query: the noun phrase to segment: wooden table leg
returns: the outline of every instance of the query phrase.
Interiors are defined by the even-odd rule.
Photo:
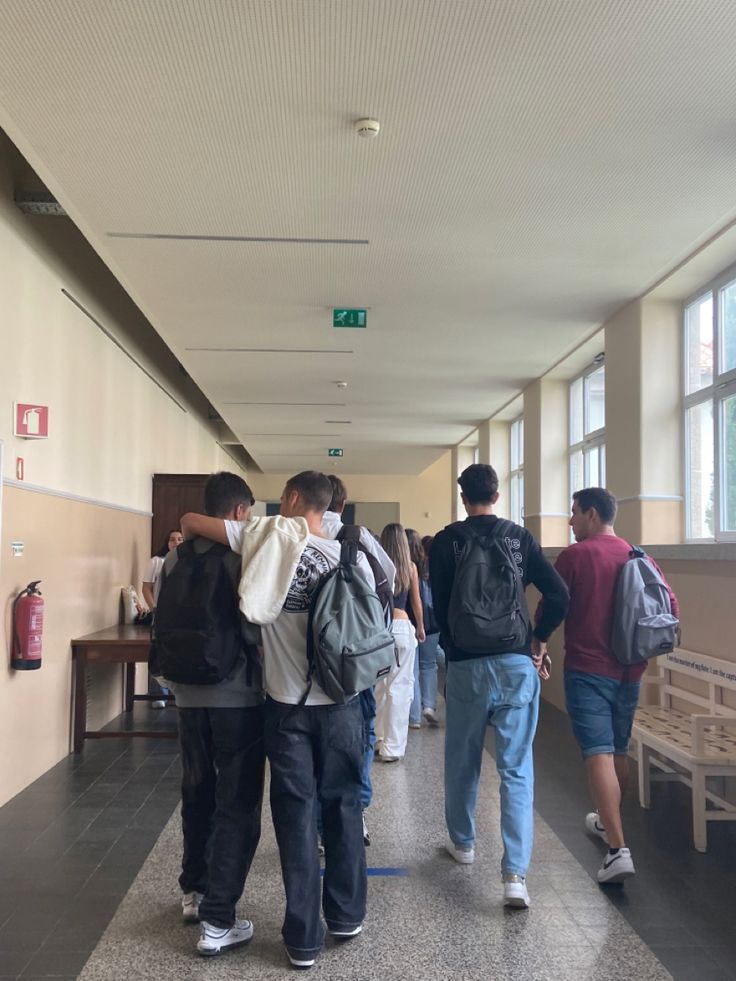
[[[129,662],[124,665],[125,679],[125,711],[130,712],[133,710],[135,686],[135,670],[136,666],[135,662]]]
[[[87,702],[86,680],[87,660],[86,654],[81,650],[77,650],[75,656],[75,685],[74,708],[74,753],[82,752],[84,744],[84,736],[86,728]]]

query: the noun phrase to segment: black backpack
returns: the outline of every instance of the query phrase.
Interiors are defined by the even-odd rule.
[[[174,683],[210,685],[227,679],[245,651],[237,589],[230,549],[224,544],[214,542],[206,552],[195,552],[194,541],[187,541],[178,547],[176,565],[163,577],[157,604],[152,632],[152,644],[149,662],[152,672]]]
[[[463,651],[478,655],[506,653],[522,650],[526,644],[530,623],[523,582],[511,548],[504,534],[510,524],[498,521],[491,530],[475,529],[466,522],[451,527],[452,532],[460,535],[466,542],[457,562],[448,608],[448,624],[453,645]]]
[[[339,565],[323,575],[310,601],[307,631],[307,689],[300,703],[305,704],[314,678],[333,702],[344,704],[388,674],[396,662],[394,637],[385,622],[385,613],[377,593],[357,564],[358,550],[355,541],[342,541]]]
[[[358,550],[364,554],[371,568],[375,582],[375,590],[381,603],[384,614],[385,625],[390,629],[393,621],[394,599],[394,594],[388,582],[386,574],[378,558],[367,549],[360,541],[360,535],[361,527],[357,525],[343,525],[336,539],[341,542],[349,541],[355,544]]]

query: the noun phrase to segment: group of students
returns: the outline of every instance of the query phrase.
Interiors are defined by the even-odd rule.
[[[395,762],[405,755],[409,724],[436,724],[436,667],[439,642],[446,655],[445,806],[449,854],[464,866],[475,860],[475,810],[486,726],[495,728],[497,767],[501,783],[502,874],[505,905],[526,909],[530,902],[526,882],[533,841],[533,742],[537,723],[540,681],[550,675],[546,641],[566,616],[566,690],[573,729],[585,756],[597,810],[585,824],[611,846],[598,877],[601,882],[618,881],[634,871],[620,824],[620,798],[639,673],[616,671],[610,649],[610,610],[616,575],[628,556],[629,545],[614,535],[615,498],[595,487],[575,494],[571,523],[578,543],[563,552],[553,568],[528,530],[493,515],[499,481],[492,467],[475,463],[458,477],[468,518],[442,529],[422,552],[398,524],[386,526],[379,542],[365,529],[360,529],[356,564],[371,587],[377,561],[394,595],[391,629],[396,647],[395,665],[371,688],[339,705],[314,682],[308,683],[307,637],[311,601],[324,576],[340,562],[346,489],[338,478],[307,470],[286,481],[276,518],[249,518],[254,496],[242,478],[225,472],[210,477],[205,492],[205,515],[185,514],[180,522],[186,544],[169,552],[163,564],[160,592],[173,588],[177,562],[220,549],[228,566],[227,581],[247,622],[260,625],[257,657],[244,656],[218,684],[171,684],[178,706],[182,767],[183,919],[200,922],[199,953],[210,956],[248,942],[254,933],[251,921],[236,919],[236,910],[259,839],[265,760],[270,763],[270,803],[287,899],[282,934],[290,964],[299,969],[312,967],[328,932],[341,942],[361,933],[367,895],[365,809],[371,800],[371,761]],[[532,582],[543,596],[534,621],[515,607],[504,614],[508,633],[485,645],[457,627],[473,621],[473,582],[457,572],[478,540],[499,546],[513,566],[511,587],[521,592]],[[415,699],[415,649],[426,680]],[[324,850],[324,878],[320,869],[320,835]]]

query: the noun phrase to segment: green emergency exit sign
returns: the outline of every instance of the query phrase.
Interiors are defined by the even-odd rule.
[[[328,448],[328,457],[343,457],[343,448]]]
[[[367,311],[364,309],[333,309],[333,328],[365,328],[367,325]]]

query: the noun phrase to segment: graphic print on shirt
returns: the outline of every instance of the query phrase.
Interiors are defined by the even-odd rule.
[[[330,570],[331,566],[326,557],[317,549],[312,546],[308,545],[303,552],[293,579],[291,583],[282,610],[289,612],[303,612],[308,610],[312,597],[319,583],[321,576]]]

